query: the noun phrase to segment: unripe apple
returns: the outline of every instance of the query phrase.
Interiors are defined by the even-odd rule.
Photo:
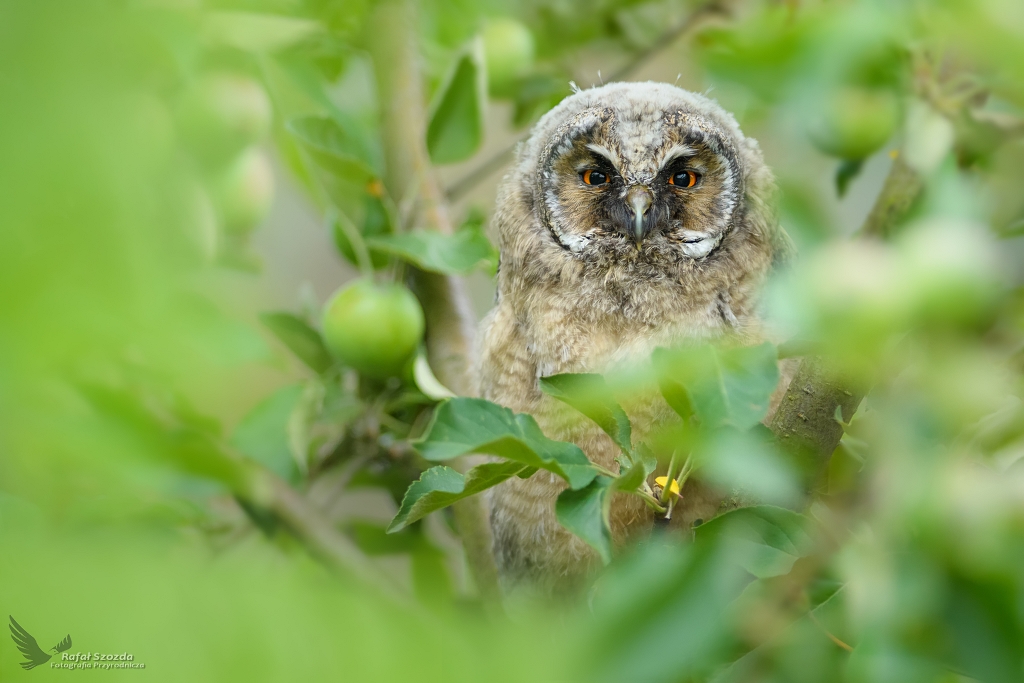
[[[328,349],[342,363],[368,376],[384,378],[400,374],[420,343],[424,330],[424,316],[418,300],[407,288],[399,284],[378,285],[369,280],[359,279],[341,288],[333,295],[324,308],[322,323],[323,336]]]
[[[206,164],[223,163],[245,147],[261,140],[269,133],[272,120],[272,107],[267,93],[259,82],[247,76],[222,71],[204,75],[185,92],[178,104],[177,113],[183,139],[196,157]]]
[[[500,18],[489,21],[482,32],[489,88],[493,95],[507,95],[518,79],[527,73],[533,62],[535,51],[534,39],[528,28],[519,21],[509,18]]]
[[[266,154],[261,150],[254,147],[245,151],[214,179],[214,194],[220,214],[222,224],[226,232],[238,234],[249,232],[265,218],[272,204],[274,183],[272,166]]]
[[[899,103],[894,93],[887,90],[856,87],[846,87],[836,91],[824,104],[822,110],[812,123],[809,132],[812,142],[825,153],[845,159],[856,160],[866,158],[887,142],[898,124],[900,111]]]

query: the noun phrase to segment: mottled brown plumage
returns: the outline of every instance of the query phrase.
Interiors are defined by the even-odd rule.
[[[599,372],[648,357],[654,348],[690,339],[714,339],[729,335],[751,341],[763,337],[756,312],[757,293],[772,265],[788,248],[770,204],[775,184],[755,141],[743,136],[733,117],[708,98],[663,83],[614,83],[570,95],[539,121],[500,188],[495,218],[501,253],[496,306],[482,323],[478,374],[481,397],[535,416],[548,437],[577,443],[593,462],[615,470],[617,449],[602,431],[538,389],[538,377],[567,372]],[[496,555],[506,586],[525,582],[550,589],[578,582],[596,563],[596,554],[555,520],[554,503],[564,484],[543,470],[527,480],[512,479],[493,490],[489,497]],[[613,534],[618,544],[649,528],[653,518],[637,497],[618,496],[612,506]],[[628,405],[635,443],[674,415],[662,399],[654,394],[640,397]],[[718,508],[721,496],[694,481],[688,484],[672,523],[688,526],[695,518],[710,518]],[[686,188],[691,170],[700,180]]]

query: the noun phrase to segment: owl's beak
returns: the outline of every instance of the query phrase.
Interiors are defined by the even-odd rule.
[[[634,185],[628,188],[626,195],[626,200],[632,210],[633,216],[632,237],[638,249],[647,234],[650,232],[651,222],[644,220],[653,203],[654,197],[649,187],[642,185]]]

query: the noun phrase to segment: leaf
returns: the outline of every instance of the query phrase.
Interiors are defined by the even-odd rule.
[[[252,52],[273,52],[287,47],[324,31],[323,26],[315,21],[276,15],[247,12],[221,11],[208,13],[203,26],[203,36],[208,43],[224,45]]]
[[[343,201],[337,196],[332,197],[339,206],[345,205],[341,215],[335,214],[330,220],[335,243],[342,256],[353,265],[359,266],[358,258],[348,233],[351,228],[346,228],[345,217],[349,219],[349,226],[353,227],[358,226],[358,232],[365,239],[388,234],[393,231],[391,217],[381,198],[368,193],[379,188],[372,183],[365,191],[359,190],[361,200],[352,201],[352,196]],[[391,261],[388,254],[378,250],[371,250],[369,256],[374,269],[384,269]]]
[[[444,466],[435,466],[425,471],[418,480],[410,485],[404,496],[398,513],[387,528],[387,533],[395,533],[432,512],[448,506],[460,500],[492,487],[530,468],[519,462],[505,461],[478,465],[471,469],[465,476],[450,467]]]
[[[611,562],[612,543],[609,519],[610,496],[615,480],[604,476],[597,476],[588,486],[577,490],[567,489],[560,494],[556,502],[556,516],[560,524],[584,541],[598,552],[604,564]]]
[[[695,538],[700,542],[725,540],[738,555],[738,559],[744,568],[759,579],[788,574],[796,560],[810,553],[812,541],[806,530],[807,518],[788,509],[765,505],[733,509],[696,528]]]
[[[411,263],[423,270],[443,274],[464,274],[480,268],[495,268],[497,260],[497,252],[481,229],[464,228],[452,235],[426,230],[416,230],[406,233],[368,237],[365,242],[371,250],[391,254]]]
[[[773,345],[766,343],[758,346],[723,348],[712,346],[689,348],[657,349],[652,357],[664,383],[677,384],[685,389],[693,411],[704,427],[713,429],[724,426],[732,426],[739,430],[746,430],[757,424],[767,413],[769,399],[778,382],[777,352]],[[682,417],[687,418],[689,407],[676,394],[663,392],[665,398]]]
[[[744,433],[727,427],[712,432],[694,454],[694,464],[700,468],[702,480],[720,490],[733,492],[749,503],[765,504],[791,508],[800,506],[805,495],[799,468],[785,452],[779,449],[773,433],[760,423]]]
[[[291,454],[288,432],[289,417],[302,397],[303,389],[298,383],[279,389],[259,403],[243,417],[230,437],[230,444],[243,454],[262,464],[282,478],[292,482],[296,481],[298,472],[295,461]]]
[[[413,369],[413,375],[417,388],[427,396],[435,400],[443,400],[455,397],[455,394],[438,380],[430,367],[425,353],[421,350],[415,359]]]
[[[285,312],[260,313],[260,321],[305,364],[320,375],[325,372],[333,365],[333,361],[322,340],[320,334],[299,317]]]
[[[845,159],[840,164],[837,170],[835,180],[838,196],[841,197],[845,196],[849,183],[859,175],[863,167],[864,159]]]
[[[325,394],[325,385],[317,379],[304,383],[301,398],[295,405],[288,418],[286,428],[289,446],[291,454],[300,471],[304,476],[308,473],[313,430],[322,408]]]
[[[590,483],[597,473],[581,449],[572,444],[552,440],[545,437],[533,417],[525,414],[514,414],[511,410],[482,399],[460,397],[449,400],[439,406],[424,436],[413,444],[424,458],[431,461],[441,461],[472,453],[487,453],[552,472],[566,480],[572,489],[579,489]]]
[[[361,140],[358,131],[345,129],[334,119],[324,116],[304,116],[290,119],[285,127],[297,139],[321,168],[348,182],[361,186],[366,186],[373,182],[380,174],[374,164],[373,156]]]
[[[648,467],[650,463],[642,461],[637,461],[630,466],[626,471],[620,473],[620,476],[614,480],[613,487],[616,490],[627,491],[634,491],[640,487],[653,469],[653,467]]]
[[[632,453],[630,422],[625,412],[617,402],[603,377],[598,374],[561,374],[540,378],[539,383],[543,392],[571,406],[596,423],[626,453]]]
[[[482,56],[482,41],[478,38],[472,42],[470,49],[459,57],[439,91],[431,110],[427,131],[427,146],[432,161],[437,164],[446,164],[465,160],[479,148],[483,138],[486,79]]]
[[[361,520],[355,520],[345,525],[345,530],[348,534],[364,553],[371,556],[381,556],[416,552],[428,543],[418,528],[407,529],[402,533],[392,533],[378,523]]]
[[[96,411],[103,424],[134,445],[135,452],[171,463],[181,472],[219,482],[235,490],[243,489],[247,477],[243,465],[228,452],[216,435],[199,426],[187,415],[182,415],[175,405],[159,392],[148,390],[144,387],[111,385],[85,380],[76,383],[77,389]]]
[[[658,682],[707,680],[708,668],[735,657],[729,607],[750,581],[750,575],[732,560],[732,554],[719,541],[699,544],[659,542],[656,537],[617,560],[600,578],[592,593],[592,627],[587,634],[588,652],[595,653],[586,664],[580,679],[599,682],[640,681]]]

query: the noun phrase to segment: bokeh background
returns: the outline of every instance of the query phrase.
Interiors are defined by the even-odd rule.
[[[0,0],[0,605],[46,647],[71,633],[74,652],[131,653],[145,671],[23,671],[13,642],[0,643],[0,681],[63,675],[161,680],[512,680],[1013,682],[1024,680],[1024,135],[1024,6],[1018,0],[784,1],[605,0],[538,2],[350,0]],[[455,224],[493,238],[487,221],[510,150],[541,114],[573,90],[613,80],[662,80],[716,98],[758,142],[778,178],[780,217],[801,253],[796,266],[770,285],[765,307],[781,338],[809,340],[869,393],[829,464],[795,541],[773,545],[787,570],[751,572],[726,547],[652,543],[614,562],[589,600],[548,612],[526,604],[499,618],[480,605],[451,517],[441,511],[398,535],[383,534],[407,486],[426,465],[407,444],[421,433],[437,398],[407,376],[376,386],[337,363],[319,372],[263,314],[284,311],[316,331],[329,295],[361,272],[337,215],[342,214],[366,238],[407,230],[404,199],[380,194],[386,134],[379,124],[378,49],[400,29],[379,21],[383,5],[410,17],[425,115],[465,134],[428,145]],[[356,551],[372,582],[310,552],[308,539],[273,514],[274,486],[282,482]],[[464,278],[477,317],[494,297],[492,254],[451,267],[402,258],[380,246],[377,279],[402,278],[403,260]],[[897,162],[908,166],[922,191],[884,235],[857,236]],[[790,471],[755,462],[728,482],[787,481]]]

